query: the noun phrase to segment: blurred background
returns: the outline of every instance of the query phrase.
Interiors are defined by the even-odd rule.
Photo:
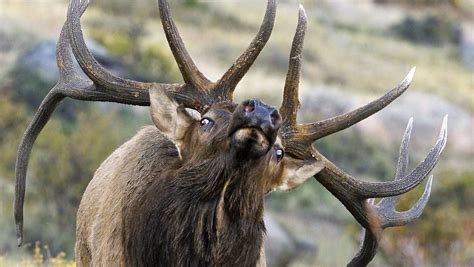
[[[449,141],[434,172],[435,178],[431,198],[421,218],[406,227],[384,230],[380,250],[371,266],[474,266],[474,9],[474,0],[279,0],[275,27],[269,43],[236,90],[236,102],[254,96],[276,106],[280,105],[290,48],[297,20],[298,4],[304,3],[309,19],[304,55],[300,117],[302,121],[314,121],[346,112],[381,95],[398,84],[412,67],[417,65],[417,72],[409,90],[389,107],[351,128],[317,142],[316,147],[345,171],[360,179],[376,181],[393,180],[400,141],[409,118],[415,117],[410,159],[412,168],[422,160],[436,140],[444,114],[449,114]],[[115,104],[63,101],[35,144],[29,166],[25,213],[26,246],[16,248],[13,217],[14,167],[16,152],[22,135],[42,99],[58,79],[55,57],[55,43],[66,16],[67,0],[0,0],[0,266],[72,266],[74,257],[75,215],[83,192],[98,166],[111,152],[145,125],[150,124],[148,109]],[[341,266],[346,264],[358,250],[361,230],[348,211],[312,178],[305,185],[291,192],[273,194],[266,199],[267,224],[272,242],[268,252],[270,266]],[[92,52],[101,63],[119,76],[146,81],[183,82],[161,29],[156,0],[98,0],[92,2],[82,20],[85,37]],[[218,79],[253,39],[263,17],[266,0],[217,1],[185,0],[171,1],[173,14],[188,49],[198,66],[209,78]],[[423,184],[400,199],[398,209],[409,208],[423,192]]]

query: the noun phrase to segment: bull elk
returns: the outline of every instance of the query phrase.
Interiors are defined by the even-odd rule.
[[[149,106],[154,126],[148,126],[114,152],[103,162],[86,189],[77,214],[76,259],[78,266],[265,266],[263,246],[265,229],[263,218],[265,195],[275,190],[291,190],[313,177],[342,202],[366,232],[360,250],[348,266],[362,266],[368,264],[375,255],[382,230],[389,227],[404,225],[418,217],[427,203],[432,183],[432,176],[428,179],[424,194],[410,210],[401,212],[394,210],[398,197],[416,187],[433,169],[447,141],[447,117],[444,118],[439,138],[424,160],[411,171],[407,171],[409,145],[412,121],[410,120],[402,141],[395,180],[387,182],[367,182],[356,179],[345,173],[318,152],[313,143],[317,140],[347,128],[381,110],[407,90],[414,75],[414,67],[399,85],[374,101],[345,114],[313,123],[300,124],[296,121],[299,107],[298,92],[302,58],[301,54],[307,21],[304,9],[300,6],[298,23],[292,45],[282,104],[278,110],[256,99],[251,99],[238,104],[233,102],[233,91],[263,49],[271,34],[276,12],[276,0],[269,0],[262,24],[256,36],[246,50],[217,82],[210,81],[198,70],[186,49],[170,14],[170,9],[166,0],[158,0],[161,20],[168,42],[183,78],[184,84],[147,83],[119,78],[111,74],[94,59],[86,47],[81,29],[80,19],[88,4],[87,0],[71,0],[68,10],[67,20],[62,29],[57,47],[57,61],[60,72],[60,80],[42,102],[23,138],[17,155],[15,216],[18,244],[22,244],[23,208],[28,160],[34,142],[60,101],[67,97],[85,101],[103,101],[134,105]],[[383,198],[380,202],[374,204],[373,198]],[[74,59],[79,63],[80,69],[74,64]]]

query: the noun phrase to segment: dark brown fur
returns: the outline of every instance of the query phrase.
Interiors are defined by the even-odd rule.
[[[263,222],[263,200],[273,174],[268,168],[256,168],[256,166],[268,166],[273,157],[272,152],[258,159],[241,157],[230,145],[228,128],[234,105],[220,104],[211,110],[207,116],[212,116],[217,126],[209,133],[199,134],[199,121],[190,126],[186,135],[186,145],[181,149],[182,159],[178,158],[178,152],[174,144],[153,127],[146,128],[110,156],[99,169],[84,196],[78,215],[78,241],[77,245],[78,263],[110,264],[120,262],[126,266],[255,266],[260,259],[265,229]],[[105,252],[118,251],[115,256],[102,254],[101,249]],[[99,205],[108,206],[100,212],[96,212]],[[81,262],[81,254],[89,254],[86,260]],[[105,234],[100,233],[105,228],[109,229]],[[282,175],[282,170],[277,170],[278,175]],[[186,146],[193,149],[187,151]],[[94,216],[99,223],[93,221]]]

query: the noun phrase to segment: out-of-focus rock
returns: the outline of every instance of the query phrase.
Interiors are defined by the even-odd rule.
[[[9,73],[9,82],[5,85],[0,90],[11,95],[15,100],[27,103],[30,108],[34,110],[38,107],[44,97],[59,79],[59,73],[56,61],[56,41],[50,40],[31,45],[29,49],[19,56],[15,64]],[[119,60],[109,55],[103,47],[89,40],[88,45],[90,51],[100,64],[116,75],[122,77],[131,78],[128,72]],[[79,104],[78,102],[71,101],[64,105],[60,105],[58,111],[61,116],[70,119],[74,118]],[[82,73],[83,77],[87,77]]]
[[[460,51],[460,56],[463,63],[470,68],[474,70],[474,24],[466,24],[462,26],[462,33],[461,35],[459,47]]]
[[[267,265],[271,267],[280,267],[287,266],[294,260],[307,255],[316,253],[316,248],[315,244],[302,240],[296,240],[275,221],[269,214],[266,214],[264,219],[267,232],[267,237],[265,243],[265,250],[267,262]]]

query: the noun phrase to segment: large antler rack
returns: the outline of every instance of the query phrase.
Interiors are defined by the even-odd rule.
[[[322,170],[314,176],[317,180],[337,198],[338,198],[365,230],[365,236],[363,244],[359,252],[349,264],[349,266],[366,266],[374,257],[382,229],[398,225],[403,225],[417,218],[421,213],[428,199],[432,181],[431,177],[428,182],[424,194],[419,201],[410,211],[403,213],[395,212],[394,205],[398,196],[411,190],[419,184],[433,169],[447,141],[447,115],[444,119],[438,140],[425,159],[409,173],[406,172],[408,143],[411,130],[411,119],[402,144],[396,179],[389,182],[367,182],[356,179],[344,172],[315,149],[313,144],[316,140],[345,129],[372,115],[387,106],[407,90],[414,76],[415,68],[412,68],[401,83],[381,97],[363,106],[344,114],[318,122],[303,124],[297,123],[297,115],[300,105],[298,96],[299,82],[301,72],[302,50],[307,23],[307,18],[304,8],[300,5],[298,24],[289,59],[289,66],[285,84],[283,101],[280,110],[283,119],[281,134],[285,147],[286,153],[295,158],[322,161],[324,166]],[[369,199],[387,197],[375,206]]]
[[[120,78],[109,72],[97,62],[89,51],[85,43],[81,28],[80,18],[89,4],[89,0],[71,0],[68,10],[67,20],[62,29],[56,50],[57,63],[60,73],[60,78],[58,82],[41,103],[20,144],[16,161],[16,181],[14,210],[18,245],[22,245],[23,233],[23,207],[24,203],[27,168],[33,144],[57,106],[64,98],[69,97],[77,100],[111,102],[133,105],[150,106],[149,90],[158,87],[165,88],[176,101],[186,107],[203,112],[214,103],[224,101],[232,101],[232,95],[238,83],[249,69],[269,39],[273,28],[276,11],[276,0],[268,0],[266,12],[262,23],[256,36],[245,51],[217,82],[211,82],[198,70],[185,47],[175,24],[172,19],[169,6],[166,0],[158,0],[161,19],[166,36],[185,83],[179,84],[147,83]],[[74,59],[79,63],[80,69],[75,66]],[[83,78],[82,72],[91,80]]]

